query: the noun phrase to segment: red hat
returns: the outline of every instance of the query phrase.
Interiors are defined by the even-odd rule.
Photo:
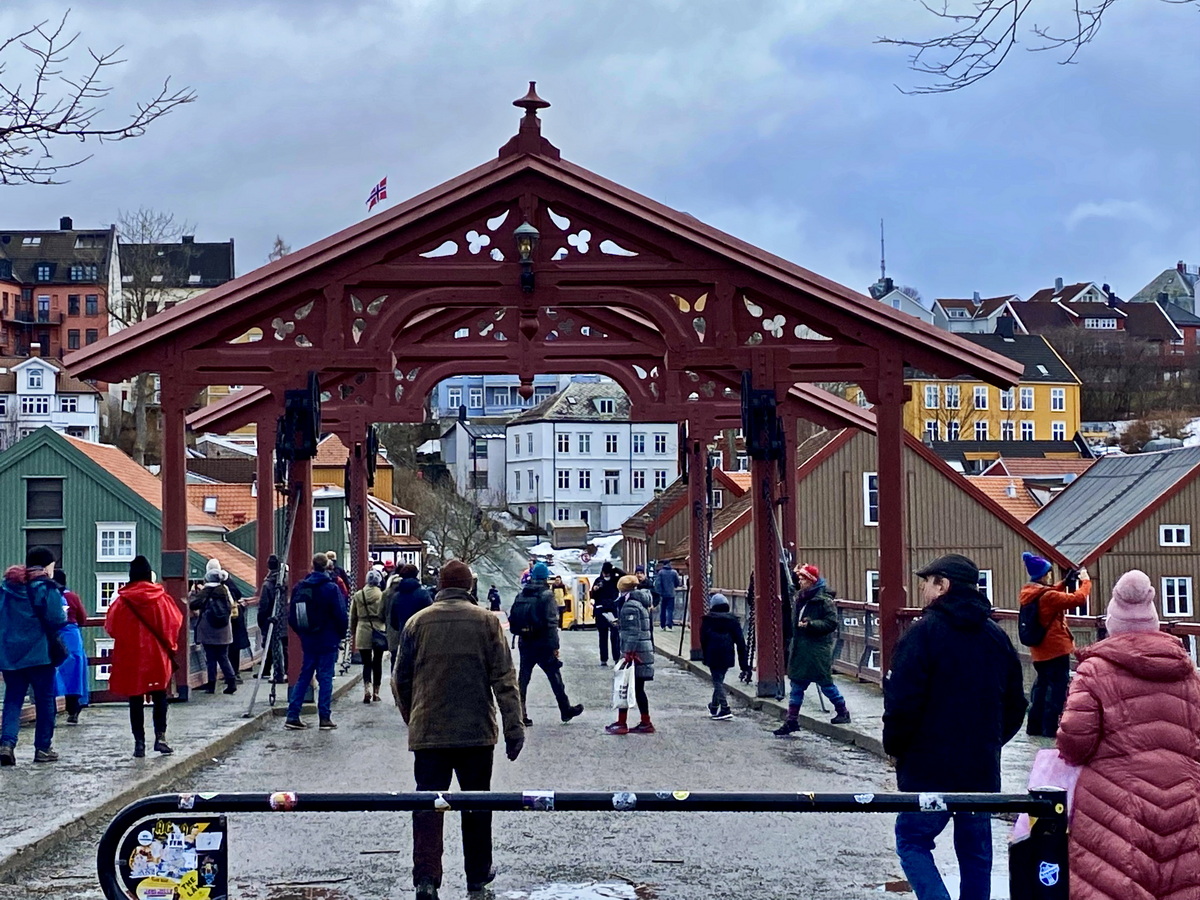
[[[820,580],[821,574],[819,570],[815,565],[809,564],[804,564],[798,568],[797,572],[815,583]]]
[[[391,560],[387,560],[383,564],[384,570],[395,568],[395,563]]]

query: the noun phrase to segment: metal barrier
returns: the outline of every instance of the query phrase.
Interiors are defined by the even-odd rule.
[[[172,840],[177,845],[175,859],[186,859],[192,867],[185,875],[174,862],[179,882],[213,877],[223,882],[227,872],[223,813],[463,811],[525,812],[535,811],[864,813],[1029,813],[1032,822],[1031,835],[1010,850],[1010,890],[1012,900],[1068,900],[1068,879],[1066,791],[1044,787],[1025,794],[927,793],[691,792],[687,791],[623,792],[577,791],[355,793],[235,792],[162,794],[135,801],[116,815],[102,836],[97,849],[97,874],[106,900],[124,900],[133,895],[129,877],[138,878],[136,862],[152,859],[155,840],[167,847]],[[184,831],[178,823],[204,821]],[[152,821],[153,826],[134,831]]]

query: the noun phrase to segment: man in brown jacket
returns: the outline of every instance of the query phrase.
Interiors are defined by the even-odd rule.
[[[498,618],[477,605],[470,591],[474,579],[469,567],[457,559],[442,565],[434,604],[413,615],[403,631],[393,678],[394,698],[409,729],[409,749],[413,751],[416,790],[447,791],[455,775],[462,791],[490,790],[494,748],[498,740],[496,705],[501,710],[507,759],[516,760],[524,744],[522,708],[514,666]],[[443,824],[441,812],[423,811],[414,813],[413,877],[418,900],[437,900],[442,877]],[[492,857],[491,812],[463,812],[462,817],[464,860],[468,892],[480,891],[496,877]]]

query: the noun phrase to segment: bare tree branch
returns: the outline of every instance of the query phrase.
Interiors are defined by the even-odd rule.
[[[1004,61],[1018,42],[1019,30],[1036,2],[1038,11],[1050,8],[1056,3],[1072,12],[1073,26],[1061,31],[1052,26],[1033,24],[1029,31],[1042,42],[1027,49],[1033,51],[1066,50],[1068,55],[1059,64],[1073,64],[1081,50],[1097,36],[1105,15],[1119,0],[970,0],[969,4],[958,0],[952,11],[950,0],[936,5],[928,0],[917,0],[933,17],[946,23],[947,33],[923,40],[887,37],[879,37],[876,42],[905,47],[913,51],[909,59],[910,68],[921,75],[933,77],[933,82],[908,89],[897,87],[905,94],[945,93],[962,89],[993,73]],[[1200,0],[1159,0],[1174,5],[1200,5]]]
[[[168,78],[153,98],[135,103],[135,110],[121,122],[101,122],[97,120],[103,110],[100,104],[113,89],[103,81],[107,70],[127,61],[119,57],[121,46],[107,52],[87,51],[90,61],[80,75],[64,76],[64,67],[80,34],[66,35],[67,11],[57,25],[50,27],[47,20],[0,42],[0,184],[55,184],[60,173],[86,161],[91,155],[60,161],[51,150],[55,139],[72,138],[83,144],[121,141],[141,136],[150,124],[180,106],[195,101],[196,95],[191,88],[173,89]],[[18,48],[25,51],[31,64],[27,83],[8,76],[9,62]]]

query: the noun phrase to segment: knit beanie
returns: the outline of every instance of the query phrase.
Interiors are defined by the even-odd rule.
[[[215,579],[209,579],[208,576],[218,572],[222,569],[218,559],[214,558],[209,558],[206,564],[206,580],[217,580]]]
[[[547,565],[539,562],[532,567],[530,574],[531,580],[547,581],[550,577],[550,571]]]
[[[801,574],[815,583],[821,579],[820,569],[811,563],[803,565],[797,570],[799,574]]]
[[[129,569],[129,578],[130,582],[147,582],[152,580],[153,574],[151,566],[147,558],[143,556],[139,555],[131,561]]]
[[[281,563],[277,555],[271,554],[267,560],[268,571],[279,571]]]
[[[49,548],[39,545],[30,549],[27,553],[25,564],[28,567],[37,567],[44,568],[55,562],[55,558],[53,553]]]
[[[1107,610],[1106,627],[1110,635],[1138,632],[1158,632],[1159,622],[1154,603],[1156,591],[1145,572],[1135,569],[1127,572],[1120,577],[1114,586]]]
[[[718,608],[726,610],[730,608],[729,602],[725,595],[721,593],[713,593],[710,598],[710,609],[716,611]]]
[[[1025,551],[1022,555],[1022,559],[1028,574],[1031,581],[1038,581],[1052,570],[1052,565],[1049,561],[1037,555]]]
[[[623,575],[617,582],[618,591],[624,593],[637,589],[640,580],[635,576],[631,575]]]
[[[458,559],[452,559],[445,563],[439,570],[438,581],[439,590],[454,588],[465,590],[470,590],[473,583],[473,576],[470,567]]]
[[[383,580],[383,573],[379,570],[372,568],[367,572],[366,579],[367,584],[371,586],[378,586],[382,584]]]

